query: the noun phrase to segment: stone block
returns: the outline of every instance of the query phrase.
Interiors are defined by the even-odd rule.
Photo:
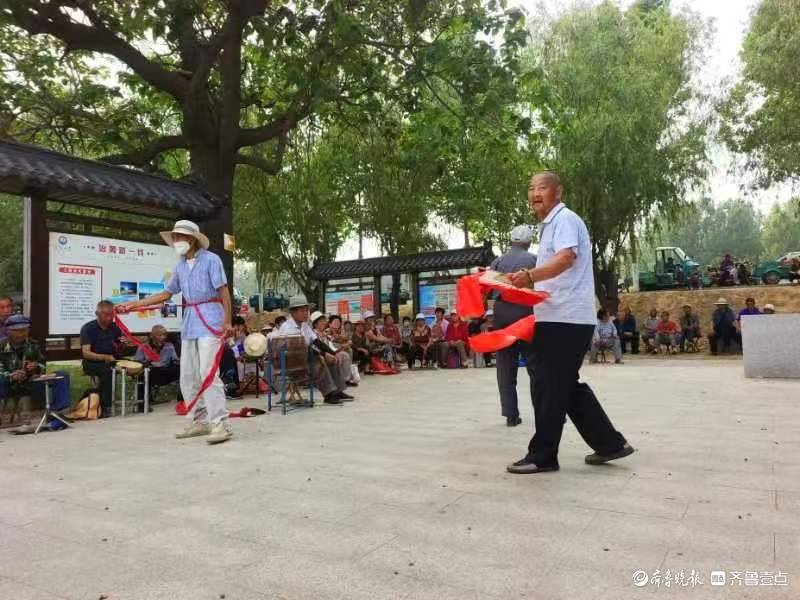
[[[741,321],[743,344],[744,370],[747,377],[774,378],[800,378],[800,314],[778,314],[774,315],[762,315],[744,316]]]

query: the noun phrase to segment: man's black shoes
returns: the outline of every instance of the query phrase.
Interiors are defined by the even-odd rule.
[[[627,443],[618,451],[607,455],[602,455],[595,453],[586,456],[585,459],[586,464],[593,465],[599,465],[614,460],[626,457],[634,453],[635,450]]]
[[[518,416],[516,417],[507,417],[507,426],[510,427],[514,427],[522,423],[522,419]]]
[[[526,457],[507,466],[507,472],[515,474],[531,474],[554,471],[558,471],[559,467],[557,466],[541,467],[527,457]]]

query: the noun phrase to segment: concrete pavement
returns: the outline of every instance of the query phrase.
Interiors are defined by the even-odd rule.
[[[564,432],[559,472],[520,477],[505,473],[505,464],[523,456],[532,429],[527,381],[521,384],[524,425],[510,430],[500,417],[493,369],[414,372],[365,379],[353,404],[234,421],[236,439],[213,448],[200,439],[177,441],[171,437],[184,423],[163,405],[156,414],[77,424],[69,431],[18,437],[0,433],[0,599],[228,599],[512,599],[743,598],[799,598],[800,582],[800,382],[745,380],[740,361],[673,361],[666,357],[584,367],[584,377],[592,383],[613,421],[639,452],[613,465],[591,467],[582,463],[588,449],[570,424]],[[726,587],[710,585],[711,570],[726,571]],[[741,585],[731,585],[731,572],[741,572]]]

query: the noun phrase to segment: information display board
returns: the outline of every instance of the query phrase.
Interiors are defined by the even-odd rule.
[[[419,288],[421,312],[428,317],[433,317],[436,307],[444,308],[448,313],[455,311],[456,295],[456,283],[446,284],[422,285]]]
[[[116,303],[140,299],[165,289],[178,258],[169,246],[52,232],[49,236],[50,279],[49,322],[49,335],[77,335],[84,324],[93,319],[97,302],[104,298]],[[156,324],[162,324],[170,331],[179,331],[182,318],[181,297],[177,295],[161,308],[124,315],[124,322],[132,332],[146,333]]]
[[[325,292],[325,303],[326,311],[330,314],[336,314],[340,315],[343,321],[347,320],[354,321],[361,320],[363,311],[370,310],[374,310],[373,306],[374,304],[372,289],[357,290],[340,292]]]

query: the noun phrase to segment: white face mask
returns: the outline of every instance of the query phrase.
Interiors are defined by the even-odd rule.
[[[180,256],[186,255],[189,251],[191,246],[189,242],[183,241],[178,241],[173,243],[173,248],[176,253]]]

